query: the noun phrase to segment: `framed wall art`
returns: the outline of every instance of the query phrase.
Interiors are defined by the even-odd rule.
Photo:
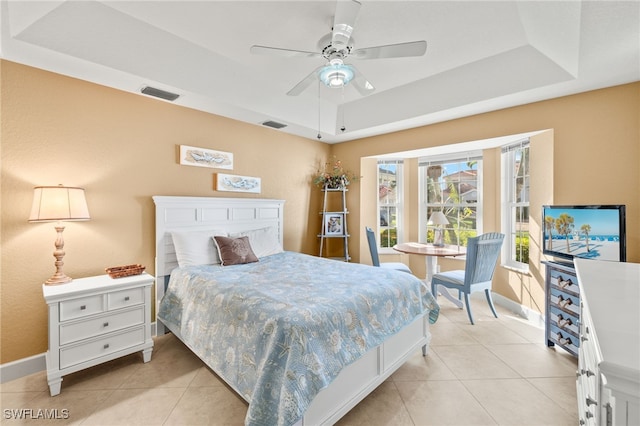
[[[325,235],[344,235],[344,215],[340,213],[333,213],[331,214],[325,214]]]
[[[258,177],[241,176],[221,173],[217,173],[215,177],[215,189],[219,191],[255,193],[261,193],[261,179]]]
[[[228,152],[219,151],[195,147],[184,145],[180,145],[180,164],[193,166],[213,168],[226,169],[233,170],[233,154]]]

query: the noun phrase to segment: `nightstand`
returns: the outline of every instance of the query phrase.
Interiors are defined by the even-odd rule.
[[[51,396],[59,395],[61,388],[62,376],[142,350],[144,363],[150,361],[153,348],[153,341],[151,335],[151,287],[154,282],[154,276],[144,274],[114,279],[106,275],[77,279],[67,284],[52,286],[43,285],[43,294],[48,306],[49,338],[49,349],[46,355],[47,377]]]

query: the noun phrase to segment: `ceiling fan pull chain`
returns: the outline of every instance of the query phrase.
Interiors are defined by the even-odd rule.
[[[346,130],[344,116],[344,110],[345,100],[344,93],[345,89],[343,85],[341,92],[341,96],[342,98],[341,100],[340,111],[341,125],[340,129],[343,133]]]

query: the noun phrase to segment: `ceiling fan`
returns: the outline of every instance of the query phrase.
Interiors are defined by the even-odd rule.
[[[321,52],[313,52],[255,45],[250,48],[251,53],[255,54],[274,55],[282,57],[323,57],[329,62],[317,68],[286,93],[291,96],[297,96],[318,79],[330,88],[341,88],[350,83],[364,96],[373,92],[376,88],[352,65],[343,62],[348,56],[357,59],[376,59],[421,56],[425,54],[427,45],[426,41],[418,41],[356,49],[353,48],[354,41],[352,37],[354,26],[361,4],[357,0],[342,1],[338,0],[335,13],[332,32],[323,37],[318,44]]]

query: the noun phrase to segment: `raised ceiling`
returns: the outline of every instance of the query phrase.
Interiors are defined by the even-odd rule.
[[[320,39],[331,31],[336,1],[46,1],[2,1],[0,12],[2,58],[138,94],[147,85],[181,95],[174,103],[258,125],[269,120],[287,125],[278,131],[316,139],[319,129],[324,142],[335,143],[404,129],[498,109],[640,80],[640,1],[362,1],[353,32],[354,48],[427,40],[426,55],[408,58],[364,60],[349,58],[344,62],[353,64],[377,89],[366,97],[348,85],[343,89],[331,89],[314,84],[298,96],[287,96],[287,92],[324,61],[317,58],[285,58],[250,54],[252,44],[317,52]]]

